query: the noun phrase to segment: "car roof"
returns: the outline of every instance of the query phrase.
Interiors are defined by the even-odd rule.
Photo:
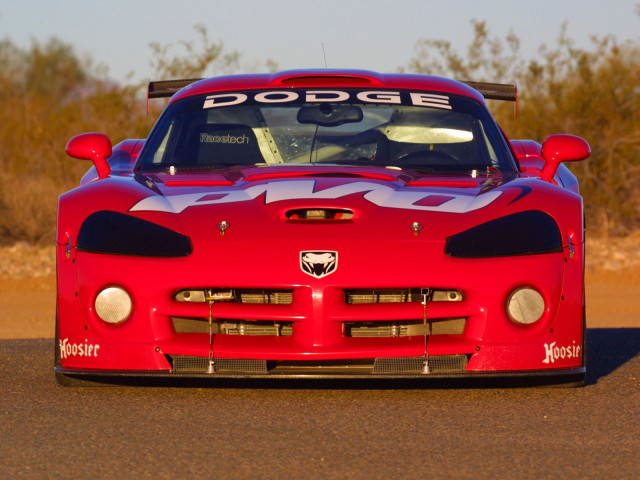
[[[218,76],[197,81],[178,91],[172,98],[172,102],[185,97],[216,92],[258,89],[324,88],[358,88],[411,89],[452,94],[463,95],[484,102],[484,98],[479,92],[462,82],[442,77],[426,75],[397,73],[385,74],[364,70],[340,69],[305,69],[303,70],[290,70],[267,74],[251,74]]]

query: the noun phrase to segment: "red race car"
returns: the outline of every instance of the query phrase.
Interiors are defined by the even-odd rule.
[[[70,139],[66,151],[70,156],[94,162],[79,187],[60,196],[57,229],[57,313],[55,374],[62,385],[107,376],[310,378],[453,378],[521,377],[553,383],[581,384],[585,376],[584,241],[583,203],[575,176],[561,163],[588,158],[591,148],[581,137],[553,134],[541,145],[531,140],[508,141],[490,114],[484,99],[516,100],[515,86],[460,82],[439,77],[350,70],[303,70],[149,84],[149,97],[172,97],[146,140],[125,140],[114,147],[105,135],[90,132]]]

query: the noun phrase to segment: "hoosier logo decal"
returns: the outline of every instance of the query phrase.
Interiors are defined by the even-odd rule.
[[[316,278],[322,278],[336,271],[338,259],[338,253],[335,251],[302,251],[300,254],[300,264],[302,271]]]
[[[564,346],[557,346],[555,341],[550,344],[544,343],[545,359],[541,361],[546,364],[553,364],[557,360],[563,359],[579,358],[581,355],[581,346],[576,344],[574,340],[572,345]]]
[[[88,357],[97,357],[101,345],[95,344],[90,344],[86,338],[85,342],[75,343],[69,342],[68,338],[58,340],[59,342],[60,357],[63,359],[73,356]]]

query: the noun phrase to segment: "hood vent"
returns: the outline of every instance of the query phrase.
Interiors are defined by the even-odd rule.
[[[348,209],[324,208],[301,208],[299,209],[294,209],[290,210],[285,213],[287,220],[296,221],[352,221],[354,217],[354,212]]]

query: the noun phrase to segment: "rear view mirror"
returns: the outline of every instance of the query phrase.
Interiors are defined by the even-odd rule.
[[[299,110],[297,116],[297,122],[304,124],[312,124],[320,126],[332,127],[341,125],[347,123],[353,123],[362,121],[363,117],[363,113],[361,108],[357,106],[347,105],[342,105],[320,104],[322,105],[304,107]]]

